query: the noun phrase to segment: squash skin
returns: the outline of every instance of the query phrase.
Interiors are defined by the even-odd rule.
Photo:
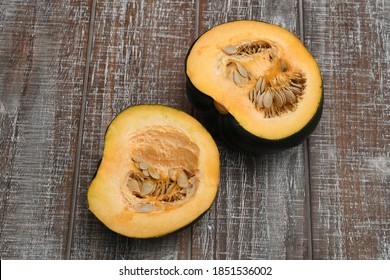
[[[255,154],[262,154],[272,152],[277,152],[298,146],[312,134],[320,122],[323,110],[324,94],[321,80],[321,98],[314,115],[304,127],[295,133],[284,138],[276,139],[268,139],[256,136],[248,131],[236,120],[232,114],[228,113],[222,113],[217,109],[213,98],[201,91],[192,83],[187,71],[187,60],[194,46],[201,37],[200,35],[192,44],[189,49],[185,60],[186,90],[186,94],[188,99],[195,109],[196,114],[201,122],[211,133],[220,135],[227,145],[236,150],[242,151]],[[271,24],[266,22],[258,21],[267,24]],[[209,32],[210,29],[204,32]]]
[[[194,106],[198,113],[197,114],[201,119],[200,121],[212,132],[219,134],[227,145],[234,149],[256,154],[263,154],[263,153],[280,151],[298,146],[312,134],[316,128],[321,118],[323,110],[323,95],[317,111],[309,123],[298,132],[286,138],[274,140],[271,140],[258,137],[244,129],[230,113],[226,114],[221,114],[215,107],[213,98],[196,89],[187,76],[186,81],[186,92],[190,103]]]
[[[108,136],[109,131],[114,122],[116,122],[120,115],[126,111],[137,107],[154,110],[168,110],[181,114],[185,113],[179,110],[160,105],[136,105],[128,108],[119,113],[110,123],[106,131],[105,138],[103,156],[98,165],[97,169],[88,191],[88,203],[89,209],[96,217],[101,222],[107,227],[118,234],[131,238],[140,239],[157,238],[182,231],[190,227],[203,217],[212,206],[218,192],[219,173],[219,155],[217,147],[214,142],[210,143],[213,139],[210,135],[208,136],[209,140],[203,138],[200,142],[204,143],[205,140],[208,144],[206,146],[206,151],[203,147],[203,155],[209,155],[210,148],[215,145],[215,150],[212,151],[213,159],[213,163],[211,169],[217,168],[218,173],[212,172],[214,174],[212,178],[208,177],[206,178],[211,180],[210,191],[207,191],[202,187],[204,192],[208,195],[213,196],[213,201],[211,201],[207,208],[200,208],[202,212],[197,211],[196,218],[180,226],[170,230],[164,229],[164,226],[157,231],[161,233],[146,234],[142,233],[135,233],[126,225],[125,227],[117,225],[123,221],[128,220],[128,217],[142,216],[146,217],[150,215],[153,216],[160,215],[164,220],[164,215],[160,213],[135,213],[137,212],[128,213],[128,209],[123,209],[124,215],[120,214],[115,216],[119,218],[115,222],[113,219],[105,216],[100,209],[105,208],[105,206],[109,206],[106,202],[98,201],[103,200],[104,192],[113,192],[101,183],[103,177],[107,177],[107,156],[110,157],[106,150],[107,148],[107,141],[111,141]],[[191,130],[197,131],[192,133],[200,134],[200,137],[206,137],[207,130],[199,123],[198,124],[190,122]],[[103,210],[103,212],[106,211],[107,215],[114,217],[108,210]],[[192,197],[183,204],[187,204],[196,197]],[[129,226],[133,227],[142,226],[136,224],[129,224]],[[170,209],[166,212],[168,216],[170,211],[178,211]],[[214,166],[215,162],[217,162],[218,166]],[[203,163],[202,169],[206,169]],[[182,118],[180,122],[185,122]],[[115,201],[119,204],[120,204],[120,201]],[[131,222],[132,218],[130,220],[125,222]],[[168,112],[166,112],[168,117],[169,117]],[[175,120],[172,117],[171,120]],[[115,132],[118,129],[114,129]],[[184,212],[183,215],[187,215]],[[193,213],[189,213],[191,216]],[[205,184],[201,183],[202,186]]]
[[[309,137],[313,133],[319,122],[323,111],[323,98],[316,113],[306,126],[296,133],[286,138],[274,140],[263,139],[252,134],[244,129],[235,119],[231,114],[225,115],[220,115],[219,119],[220,125],[219,125],[222,138],[231,146],[239,150],[243,150],[251,153],[260,154],[275,151],[280,151],[295,147],[299,145]]]

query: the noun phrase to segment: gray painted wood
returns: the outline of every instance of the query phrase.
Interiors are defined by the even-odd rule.
[[[390,187],[389,112],[389,27],[390,3],[386,1],[251,1],[247,0],[201,1],[129,1],[26,1],[10,0],[0,2],[0,258],[35,259],[270,259],[390,259],[389,220]],[[143,103],[158,103],[193,112],[185,95],[184,61],[188,48],[197,36],[217,24],[236,19],[257,19],[281,25],[299,36],[318,61],[324,77],[325,102],[324,115],[319,126],[307,143],[293,149],[276,154],[256,156],[231,150],[216,136],[221,155],[221,184],[217,199],[205,216],[191,228],[176,234],[152,240],[134,240],[112,233],[87,210],[86,194],[102,153],[105,130],[115,115],[128,106]]]
[[[87,41],[90,7],[82,1],[0,1],[0,189],[0,259],[58,259],[65,258],[66,252],[74,168],[77,139],[77,128],[79,121]]]
[[[310,140],[310,182],[312,199],[313,255],[314,259],[390,259],[390,115],[389,111],[390,97],[389,37],[390,31],[390,1],[345,1],[339,2],[325,1],[305,2],[305,41],[309,48],[318,59],[323,75],[325,98],[324,114],[320,127]]]

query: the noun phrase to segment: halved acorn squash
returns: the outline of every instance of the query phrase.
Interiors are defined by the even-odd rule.
[[[159,237],[179,230],[192,223],[209,209],[217,194],[219,179],[219,154],[216,144],[208,132],[196,119],[181,111],[161,105],[137,105],[129,108],[120,113],[110,124],[105,137],[103,156],[100,165],[88,191],[88,198],[89,208],[99,220],[112,230],[127,237],[142,238]]]
[[[191,47],[186,58],[186,70],[187,92],[190,101],[198,111],[198,115],[207,117],[199,120],[209,128],[214,124],[224,138],[230,145],[249,152],[257,153],[288,148],[298,145],[314,131],[321,117],[323,104],[323,94],[321,73],[315,60],[299,39],[295,35],[283,28],[269,23],[247,20],[242,20],[225,23],[210,29],[197,39]]]

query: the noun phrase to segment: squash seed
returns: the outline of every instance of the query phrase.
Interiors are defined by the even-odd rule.
[[[140,190],[140,186],[137,180],[133,179],[134,178],[129,178],[127,182],[127,185],[131,191],[135,192],[139,192]]]
[[[149,168],[149,164],[145,162],[141,162],[140,161],[139,166],[141,170],[147,170]]]
[[[141,212],[144,213],[148,213],[152,211],[154,207],[153,206],[152,204],[148,203],[144,203],[140,205],[138,209],[140,213]]]
[[[269,90],[264,93],[263,102],[263,106],[266,108],[270,108],[272,106],[273,100],[273,95],[270,90]]]
[[[259,94],[257,98],[257,105],[260,107],[258,108],[263,108],[264,106],[263,104],[264,94]]]
[[[145,196],[151,193],[155,190],[156,187],[154,183],[148,180],[147,180],[143,182],[141,192],[141,196]]]
[[[236,61],[236,66],[239,74],[244,78],[248,78],[248,73],[245,67],[241,64],[237,62]]]
[[[303,90],[299,87],[294,86],[290,86],[290,90],[295,94],[293,95],[299,96],[303,94]]]
[[[296,97],[292,91],[288,88],[285,88],[283,92],[285,96],[288,103],[293,104],[297,101]]]
[[[138,162],[142,162],[143,160],[143,158],[137,155],[135,155],[134,157],[133,155],[133,159],[132,157],[133,161]]]
[[[281,107],[284,105],[284,100],[282,96],[284,95],[282,94],[278,91],[276,91],[274,95],[274,101],[276,105],[276,106]]]
[[[237,53],[237,48],[235,46],[229,45],[222,48],[222,49],[225,53],[229,55],[233,55]]]
[[[184,171],[180,171],[177,178],[177,184],[182,188],[184,188],[188,187],[188,177]]]
[[[149,167],[148,170],[150,176],[154,179],[158,180],[160,177],[160,175],[157,169],[153,167]]]
[[[242,85],[247,83],[248,81],[248,79],[241,76],[237,70],[233,70],[232,73],[232,79],[234,83],[238,86],[242,86]]]
[[[176,177],[177,171],[171,168],[171,169],[168,170],[168,175],[171,180],[175,182],[176,181]]]
[[[260,92],[261,95],[264,91],[265,89],[265,82],[263,78],[261,77],[260,76],[256,83],[255,87],[257,92]]]

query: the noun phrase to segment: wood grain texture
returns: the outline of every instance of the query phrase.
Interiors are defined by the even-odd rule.
[[[57,259],[64,258],[66,248],[74,163],[77,138],[77,127],[79,120],[81,93],[84,71],[86,40],[90,11],[90,6],[82,1],[0,1],[0,158],[0,259]]]
[[[306,188],[305,149],[303,145],[284,152],[261,156],[255,156],[231,150],[219,141],[221,156],[221,178],[220,191],[212,209],[204,219],[193,227],[192,258],[197,259],[304,259],[310,256],[309,234],[310,230],[307,219],[308,213],[306,198]],[[199,34],[204,33],[208,29],[218,24],[237,19],[251,19],[265,21],[280,25],[284,27],[298,35],[298,9],[296,1],[202,1],[200,7]]]
[[[305,42],[318,60],[323,74],[325,98],[325,111],[319,128],[310,141],[310,166],[312,202],[313,243],[313,258],[318,259],[390,259],[390,94],[390,55],[389,51],[390,41],[390,1],[355,1],[318,1],[314,2],[304,1]]]
[[[390,2],[385,0],[367,1],[259,1],[239,0],[205,1],[137,0],[43,1],[0,0],[0,259],[61,259],[69,257],[75,259],[390,259],[390,35]],[[237,19],[256,19],[281,25],[299,36],[318,61],[323,74],[325,101],[324,115],[316,131],[305,144],[281,153],[257,156],[231,150],[216,136],[221,156],[221,182],[218,196],[211,209],[192,227],[176,234],[152,240],[133,240],[111,232],[88,211],[86,195],[102,154],[104,134],[111,120],[125,107],[143,103],[159,103],[193,113],[185,94],[184,60],[188,49],[196,37],[215,25]]]
[[[120,236],[110,231],[89,212],[86,197],[88,187],[93,177],[102,154],[104,134],[111,120],[123,109],[132,105],[147,103],[165,104],[189,112],[190,107],[185,94],[184,60],[189,46],[194,37],[195,1],[97,1],[96,17],[94,27],[94,36],[89,81],[81,160],[80,181],[78,192],[76,219],[72,251],[72,259],[172,259],[189,258],[191,230],[153,240],[134,240]]]

